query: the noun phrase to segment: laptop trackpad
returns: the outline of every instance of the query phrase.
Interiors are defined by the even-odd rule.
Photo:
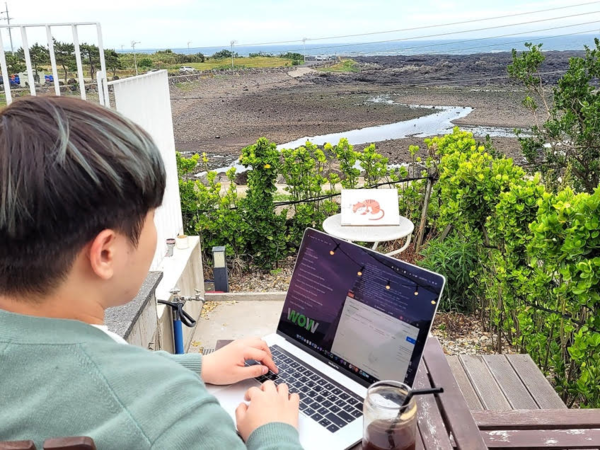
[[[244,402],[244,396],[247,390],[252,387],[259,387],[260,383],[254,379],[249,379],[224,388],[219,390],[214,394],[221,405],[233,419],[235,424],[235,411],[240,404],[240,403]]]

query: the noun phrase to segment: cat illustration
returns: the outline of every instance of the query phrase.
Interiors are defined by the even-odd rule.
[[[354,214],[362,210],[361,215],[365,215],[368,213],[372,215],[376,215],[381,213],[381,216],[376,218],[369,218],[369,220],[379,220],[383,218],[385,214],[385,210],[381,209],[380,205],[376,200],[368,199],[361,202],[358,202],[351,207]]]

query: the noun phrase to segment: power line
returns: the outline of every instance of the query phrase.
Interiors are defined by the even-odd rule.
[[[387,31],[366,33],[342,36],[336,37],[339,38],[358,37],[362,36],[382,34],[411,31],[441,27],[459,25],[478,22],[501,19],[504,18],[528,15],[538,13],[564,9],[590,5],[600,2],[591,2],[566,6],[528,12],[511,14],[500,16],[456,22],[438,25],[433,25],[418,27]],[[337,38],[335,37],[322,37],[308,40],[323,40]]]
[[[311,51],[369,45],[394,42],[399,42],[416,40],[460,34],[468,33],[478,31],[482,31],[530,24],[588,15],[600,13],[600,11],[594,11],[579,14],[550,18],[518,23],[501,25],[497,26],[469,30],[441,33],[430,35],[375,41],[356,43],[329,45],[318,47],[314,47],[310,49]],[[450,45],[458,43],[507,37],[525,35],[532,33],[536,33],[577,26],[586,25],[599,22],[597,21],[586,22],[563,26],[546,28],[537,30],[529,30],[525,32],[513,33],[495,36],[468,39],[461,41],[456,41],[445,43],[428,44],[420,46],[410,47],[407,49],[422,48],[440,45]],[[293,51],[294,49],[281,50],[282,53]],[[589,32],[594,32],[598,30],[592,30]],[[585,33],[576,33],[580,35]]]
[[[475,38],[458,41],[430,44],[410,47],[398,48],[398,50],[410,50],[449,45],[453,45],[477,41],[519,36],[525,35],[530,33],[533,31],[525,31],[527,32],[513,33],[502,35],[479,38]],[[535,30],[532,32],[541,32],[592,24],[600,23],[597,19],[596,21],[592,21],[562,26],[546,28],[546,29]],[[534,38],[533,36],[532,38],[527,40],[514,42],[506,42],[477,47],[465,48],[460,50],[466,50],[489,47],[512,44],[528,42]],[[597,29],[580,32],[569,33],[556,36],[544,37],[542,39],[549,39],[580,34],[593,33],[598,31]],[[429,54],[442,53],[445,51],[441,50],[426,53]],[[394,49],[390,49],[388,52],[394,51]]]
[[[466,24],[485,21],[521,16],[559,10],[561,10],[600,3],[600,1],[592,1],[594,2],[583,3],[559,7],[545,9],[504,15],[488,17],[479,19],[474,19],[463,21],[441,24],[416,27],[392,30],[372,32],[344,35],[313,38],[306,38],[306,40],[311,41],[357,37],[373,35],[412,31],[442,27]],[[247,44],[242,44],[244,47],[282,44],[298,42],[302,42],[302,38],[293,40]]]
[[[600,11],[593,11],[565,16],[549,18],[517,23],[509,24],[466,30],[440,33],[410,37],[360,43],[342,44],[318,47],[311,48],[311,51],[323,49],[342,48],[353,46],[369,45],[393,42],[399,42],[442,37],[459,34],[490,30],[531,24],[550,21],[590,15],[599,13]],[[545,30],[537,30],[541,32]],[[523,35],[527,33],[519,33]],[[531,34],[531,31],[526,32]]]

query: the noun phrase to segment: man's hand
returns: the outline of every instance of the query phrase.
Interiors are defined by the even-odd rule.
[[[244,441],[246,441],[254,431],[263,425],[274,422],[285,423],[291,425],[297,429],[299,417],[299,397],[297,393],[289,395],[288,386],[284,383],[276,387],[272,381],[268,380],[260,387],[253,387],[248,390],[245,395],[245,400],[251,404],[241,403],[236,410],[236,419],[238,430]]]
[[[266,374],[269,369],[275,373],[279,373],[275,365],[270,350],[264,340],[257,338],[248,338],[235,341],[218,350],[213,353],[203,357],[202,363],[201,376],[205,383],[219,385],[232,384],[250,378],[254,378]],[[260,364],[246,367],[244,362],[250,359],[258,361]]]

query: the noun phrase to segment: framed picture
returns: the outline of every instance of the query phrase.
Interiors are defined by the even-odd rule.
[[[341,225],[346,226],[382,226],[399,225],[400,219],[398,201],[398,193],[397,189],[349,189],[342,190],[341,199]]]

